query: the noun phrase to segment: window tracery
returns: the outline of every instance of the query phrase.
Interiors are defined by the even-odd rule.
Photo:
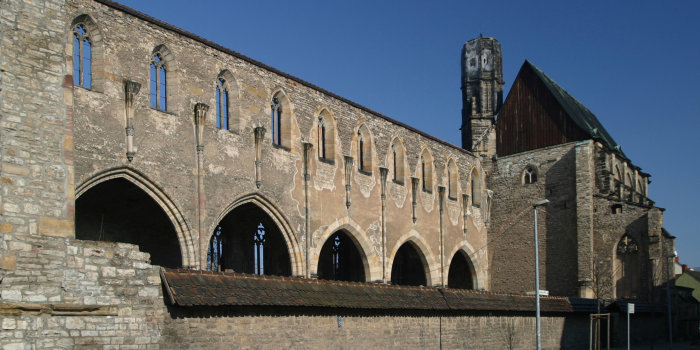
[[[166,72],[167,70],[165,62],[161,53],[155,53],[152,58],[150,66],[150,107],[158,110],[167,111],[167,81]]]
[[[92,45],[90,36],[84,24],[77,24],[73,30],[74,51],[73,56],[73,84],[88,89],[92,89]]]
[[[216,128],[228,130],[229,128],[229,94],[227,84],[224,78],[217,78],[216,89]]]

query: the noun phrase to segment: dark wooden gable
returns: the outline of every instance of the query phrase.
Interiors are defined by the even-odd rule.
[[[590,135],[579,127],[551,90],[548,81],[543,81],[542,76],[533,65],[525,61],[516,78],[503,106],[498,115],[496,124],[497,142],[497,152],[498,156],[504,156],[569,142],[590,139]]]

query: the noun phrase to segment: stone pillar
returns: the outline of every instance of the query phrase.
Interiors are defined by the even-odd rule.
[[[196,141],[197,163],[198,210],[198,238],[200,270],[206,266],[207,246],[207,242],[204,241],[206,236],[204,230],[204,221],[206,216],[205,203],[205,197],[203,177],[204,173],[203,156],[204,147],[203,142],[203,132],[206,120],[206,114],[209,107],[203,103],[197,103],[194,108],[194,116],[196,132]]]
[[[585,141],[578,143],[575,147],[575,174],[577,227],[577,254],[579,297],[591,298],[595,297],[592,284],[593,280],[594,258],[594,242],[593,238],[594,232],[593,222],[594,210],[593,198],[594,184],[594,162],[593,141]]]

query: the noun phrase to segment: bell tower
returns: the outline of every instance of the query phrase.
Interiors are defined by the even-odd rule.
[[[500,44],[495,38],[481,36],[465,43],[461,54],[461,86],[463,103],[461,132],[462,136],[462,148],[474,152],[490,155],[495,154],[495,134],[492,127],[503,102],[503,87],[504,83],[502,69],[502,57]]]

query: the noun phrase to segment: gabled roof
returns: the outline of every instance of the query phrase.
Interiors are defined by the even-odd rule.
[[[593,139],[600,142],[623,158],[628,159],[626,155],[621,151],[621,146],[617,144],[593,113],[564,89],[533,64],[526,59],[523,66],[531,68],[559,103],[576,125]]]

